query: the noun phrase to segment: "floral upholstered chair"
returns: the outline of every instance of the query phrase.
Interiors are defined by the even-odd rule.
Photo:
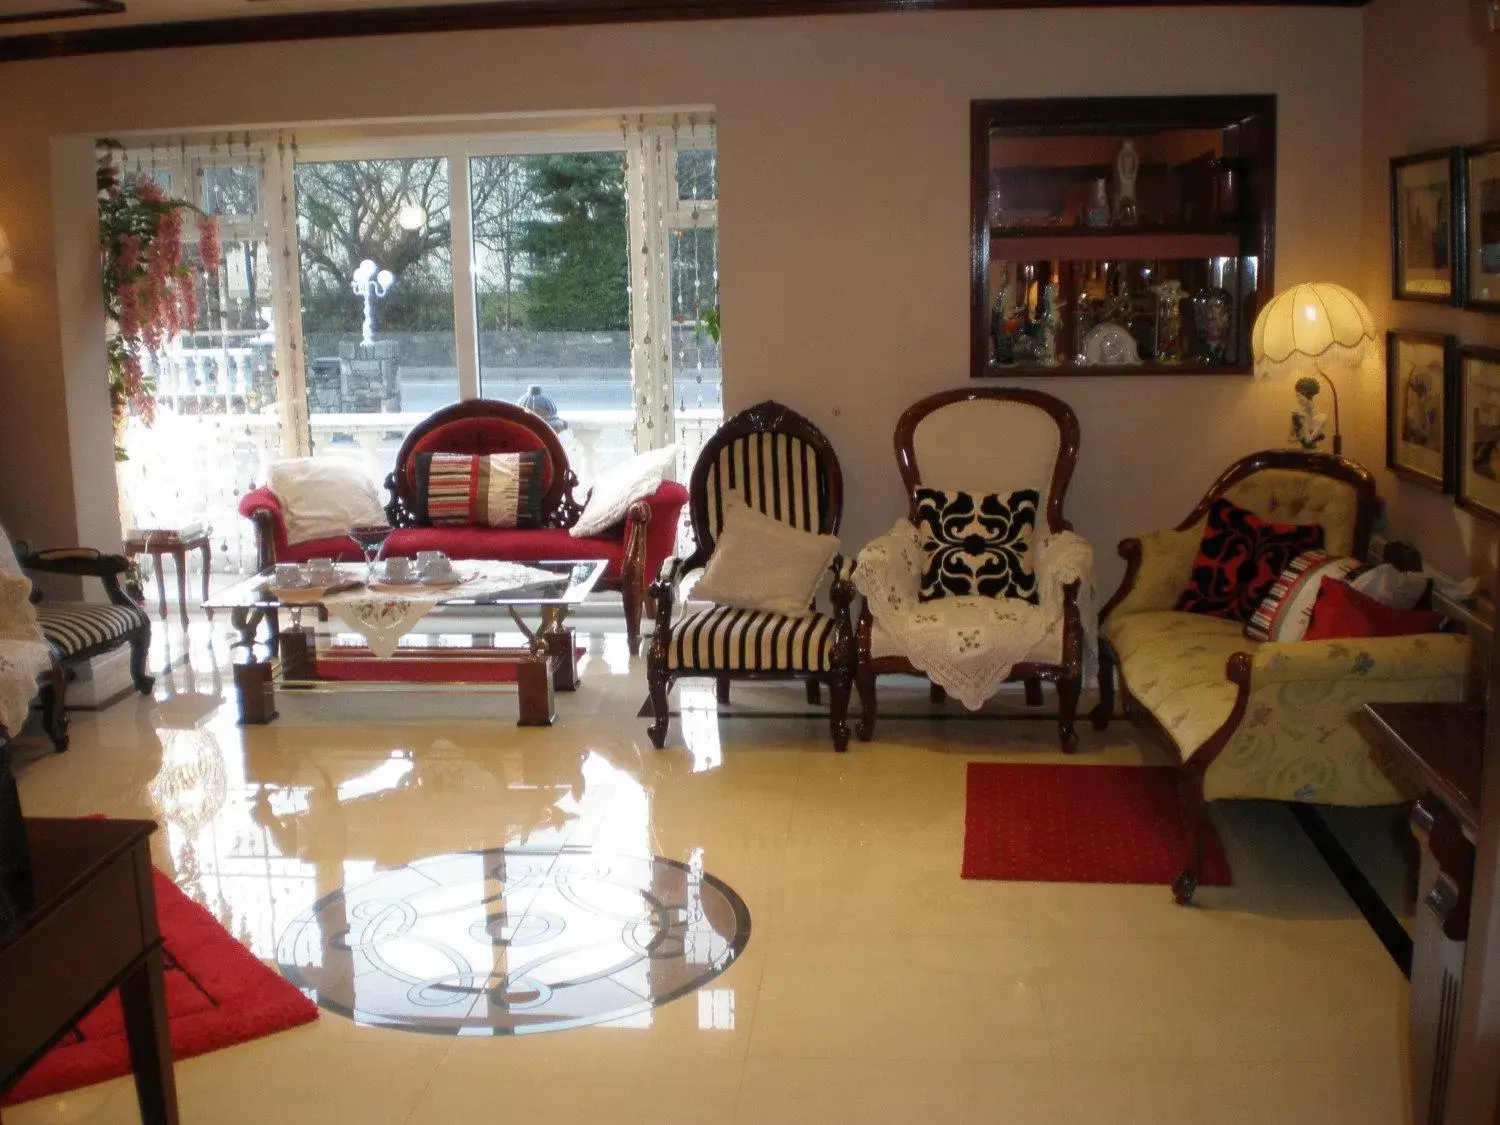
[[[1102,730],[1112,718],[1116,669],[1129,718],[1173,753],[1181,768],[1181,797],[1190,864],[1173,885],[1178,902],[1190,902],[1198,882],[1206,801],[1241,798],[1362,806],[1398,803],[1415,796],[1397,772],[1389,769],[1359,715],[1365,702],[1462,701],[1469,689],[1474,665],[1473,644],[1462,634],[1441,633],[1335,640],[1256,641],[1246,637],[1246,621],[1180,610],[1215,502],[1223,499],[1267,522],[1319,526],[1328,555],[1366,558],[1376,500],[1373,478],[1363,467],[1331,455],[1276,450],[1252,455],[1233,464],[1177,528],[1150,532],[1119,543],[1128,569],[1120,587],[1102,611],[1100,631],[1100,703],[1092,715],[1095,727]]]
[[[975,710],[1006,681],[1024,681],[1029,704],[1040,704],[1042,681],[1055,682],[1059,701],[1059,740],[1065,753],[1077,749],[1076,712],[1092,630],[1092,552],[1062,515],[1079,445],[1078,419],[1064,401],[1038,391],[1011,388],[964,388],[927,397],[910,407],[899,420],[894,439],[899,469],[909,497],[909,516],[861,551],[853,578],[865,601],[858,628],[861,717],[857,729],[860,739],[872,738],[877,708],[876,677],[889,673],[927,675],[936,700],[948,691]]]
[[[809,702],[818,700],[822,683],[830,687],[830,730],[836,751],[848,749],[847,709],[856,667],[850,606],[855,592],[848,579],[851,564],[836,554],[836,542],[814,564],[800,604],[783,606],[781,612],[717,602],[701,593],[714,571],[708,570],[696,591],[710,603],[688,613],[678,613],[683,578],[713,562],[717,548],[729,539],[727,516],[749,509],[753,519],[778,526],[780,539],[811,540],[836,536],[842,518],[842,476],[838,460],[827,437],[807,419],[781,404],[768,400],[728,418],[703,447],[690,477],[688,509],[698,547],[687,559],[669,558],[651,590],[656,604],[655,628],[648,652],[648,679],[653,720],[648,732],[655,747],[663,747],[669,723],[668,692],[672,682],[683,675],[714,678],[720,702],[728,702],[730,683],[736,679],[799,679],[806,682]],[[828,578],[832,614],[818,612],[810,603],[820,571]],[[780,570],[786,563],[773,548],[760,558],[765,571]]]

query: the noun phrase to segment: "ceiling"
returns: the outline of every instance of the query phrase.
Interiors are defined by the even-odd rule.
[[[0,0],[0,62],[67,55],[243,42],[588,23],[730,18],[884,11],[1070,7],[1177,7],[1281,4],[1287,6],[1360,6],[1368,0]]]

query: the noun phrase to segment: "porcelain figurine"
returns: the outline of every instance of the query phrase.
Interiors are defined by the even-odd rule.
[[[1136,199],[1136,184],[1140,163],[1139,155],[1132,141],[1126,140],[1122,144],[1115,162],[1117,190],[1114,212],[1114,222],[1119,225],[1134,225],[1139,221]]]

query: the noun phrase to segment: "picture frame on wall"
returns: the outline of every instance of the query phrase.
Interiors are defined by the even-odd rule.
[[[1443,493],[1454,489],[1458,420],[1456,338],[1443,334],[1394,330],[1387,332],[1386,465],[1393,474]]]
[[[1464,245],[1460,229],[1467,216],[1462,204],[1461,153],[1457,148],[1443,148],[1395,158],[1391,162],[1392,290],[1394,299],[1451,304],[1458,302],[1462,287]]]
[[[1464,224],[1466,239],[1465,306],[1479,311],[1500,312],[1500,140],[1465,150],[1463,156],[1463,177],[1466,218]]]
[[[1500,349],[1466,346],[1459,348],[1459,386],[1460,408],[1458,459],[1454,499],[1459,507],[1490,520],[1500,522]]]

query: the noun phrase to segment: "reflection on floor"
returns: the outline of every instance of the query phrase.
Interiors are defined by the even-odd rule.
[[[1236,885],[1199,891],[1199,908],[1174,908],[1166,888],[966,882],[959,879],[966,761],[1058,761],[1054,729],[1045,722],[894,722],[839,756],[795,683],[782,688],[784,718],[721,722],[710,684],[682,687],[666,750],[652,750],[636,713],[645,694],[643,661],[628,658],[620,631],[589,633],[580,692],[559,697],[555,728],[517,730],[511,693],[288,698],[274,726],[239,729],[228,695],[228,646],[209,624],[195,621],[190,634],[158,628],[155,666],[189,655],[159,679],[155,697],[75,717],[72,751],[20,755],[22,803],[34,815],[104,814],[158,818],[156,862],[263,958],[295,964],[308,983],[353,982],[355,1020],[327,1010],[317,1024],[178,1065],[183,1121],[442,1125],[535,1117],[572,1122],[675,1122],[1296,1123],[1383,1125],[1403,1122],[1406,983],[1282,807],[1243,802],[1216,811]],[[137,1122],[127,1079],[6,1111],[6,1124]],[[589,1014],[607,1021],[541,1035],[493,1035],[494,1013],[518,1020],[546,994],[566,1020],[601,993]],[[438,1011],[462,1004],[473,1034],[417,1035],[389,1026],[397,994]],[[1084,730],[1081,763],[1161,761],[1120,723],[1103,735]],[[506,863],[503,906],[476,910],[492,883],[498,856]],[[455,913],[420,941],[390,943],[397,930],[414,933],[451,904]],[[559,917],[600,943],[566,941],[551,930]],[[345,914],[352,940],[331,943],[330,909]],[[775,698],[769,688],[734,695],[738,711]],[[1386,885],[1401,885],[1395,847],[1382,861]],[[421,911],[410,909],[414,879],[432,880]],[[737,894],[754,923],[741,953],[742,915]]]

